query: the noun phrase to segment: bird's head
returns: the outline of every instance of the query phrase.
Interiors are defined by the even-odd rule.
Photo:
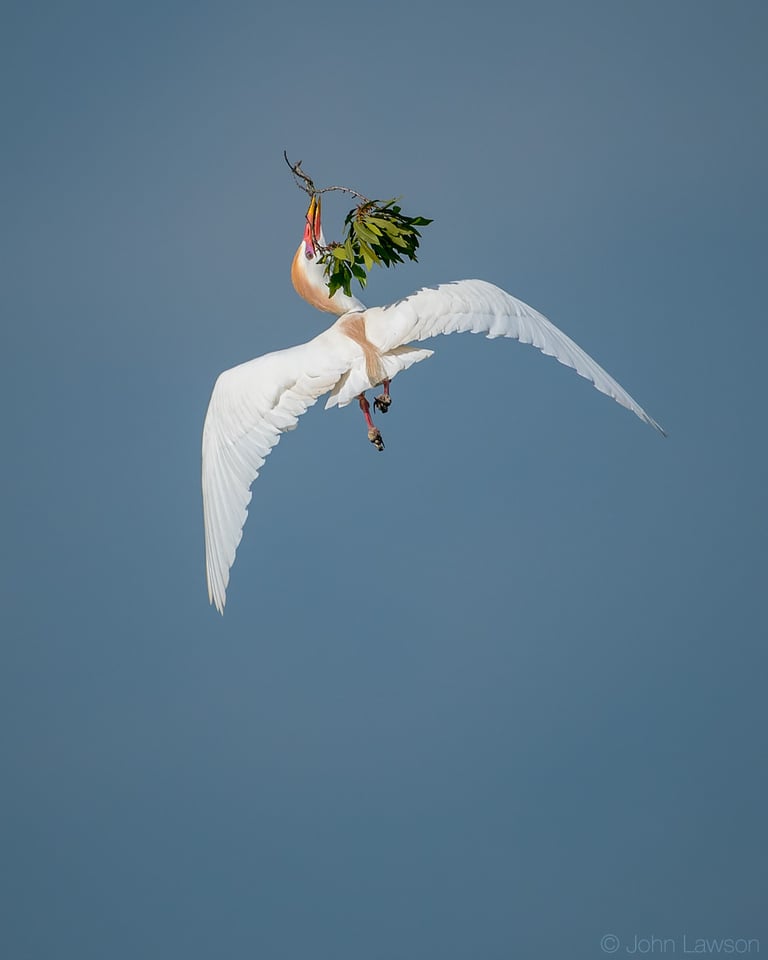
[[[318,309],[340,315],[352,310],[364,310],[365,306],[357,298],[345,295],[339,288],[331,298],[329,294],[324,265],[321,261],[322,248],[326,246],[321,220],[321,197],[313,195],[306,214],[303,238],[294,256],[291,269],[291,279],[294,287],[300,296]]]

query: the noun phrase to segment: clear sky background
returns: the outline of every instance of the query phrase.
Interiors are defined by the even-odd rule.
[[[3,752],[1,954],[9,960],[204,960],[600,958],[603,934],[620,938],[619,957],[636,937],[726,937],[758,938],[768,951],[766,836],[766,260],[766,4],[754,2],[419,3],[5,2],[1,18],[3,503],[0,707]],[[667,440],[530,346],[463,335],[440,339],[435,357],[396,379],[381,455],[369,445],[358,409],[312,410],[274,452],[257,482],[223,620],[206,602],[199,479],[201,426],[215,376],[236,362],[313,337],[328,322],[295,296],[288,276],[306,205],[281,157],[284,148],[321,184],[346,183],[374,197],[403,196],[406,212],[430,216],[419,263],[374,275],[363,298],[384,304],[427,284],[474,276],[495,282],[541,310],[599,360],[670,433]],[[328,199],[327,234],[338,234],[347,203]]]

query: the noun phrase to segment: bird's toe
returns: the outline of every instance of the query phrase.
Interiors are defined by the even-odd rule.
[[[377,428],[373,427],[368,430],[368,439],[375,446],[378,451],[384,451],[384,443],[380,432]]]

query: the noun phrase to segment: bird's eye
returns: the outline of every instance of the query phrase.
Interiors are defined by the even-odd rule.
[[[314,254],[312,250],[308,247],[305,251],[305,255],[307,259],[313,259]]]

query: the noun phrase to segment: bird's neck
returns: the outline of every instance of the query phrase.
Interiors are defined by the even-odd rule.
[[[355,297],[346,295],[341,289],[337,290],[331,298],[329,294],[324,267],[316,258],[307,258],[305,244],[303,240],[294,257],[291,268],[291,280],[296,291],[303,299],[318,309],[338,316],[353,310],[366,310],[365,305]]]

